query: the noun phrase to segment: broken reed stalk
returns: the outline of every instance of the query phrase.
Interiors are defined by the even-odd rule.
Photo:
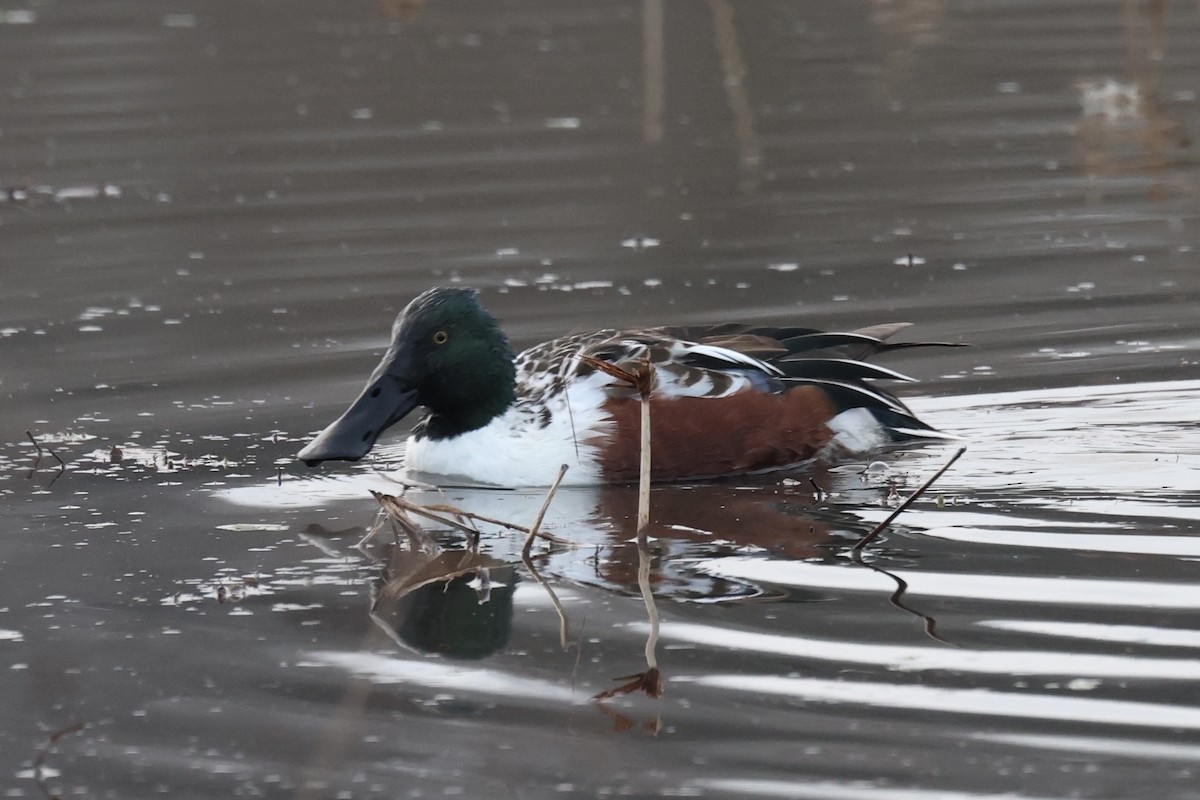
[[[640,453],[637,534],[639,547],[644,547],[647,542],[647,530],[649,519],[649,500],[651,468],[650,390],[653,386],[654,368],[647,360],[646,364],[648,376],[638,384],[641,411],[640,432],[641,440]]]
[[[533,524],[530,528],[522,549],[522,559],[528,559],[534,538],[538,535],[541,524],[555,493],[568,470],[568,464],[561,464],[555,479],[550,486]]]
[[[862,550],[882,533],[899,515],[909,507],[964,454],[967,448],[963,446],[958,449],[944,465],[895,509],[888,517],[860,539],[851,549],[852,555],[858,557]]]
[[[637,535],[639,543],[645,543],[647,536],[646,531],[649,520],[649,497],[651,470],[651,443],[650,398],[655,382],[656,371],[647,354],[645,359],[634,363],[628,368],[589,356],[582,356],[581,360],[598,370],[615,378],[622,383],[638,392],[640,403],[640,434],[639,497],[637,525]]]

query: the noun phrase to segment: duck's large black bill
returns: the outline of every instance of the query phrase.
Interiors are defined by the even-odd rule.
[[[405,388],[397,381],[384,374],[380,379],[372,380],[347,411],[325,429],[297,454],[298,459],[311,467],[330,460],[359,460],[369,452],[380,434],[401,419],[417,406],[416,391]]]

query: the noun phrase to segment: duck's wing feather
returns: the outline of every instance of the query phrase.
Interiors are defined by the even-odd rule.
[[[770,327],[729,324],[687,327],[664,327],[630,331],[605,330],[556,339],[525,351],[517,359],[519,386],[555,394],[572,381],[584,379],[596,371],[588,359],[603,361],[630,370],[647,361],[656,368],[655,394],[661,397],[724,398],[748,389],[776,394],[804,384],[822,390],[837,411],[864,408],[899,438],[936,436],[938,432],[920,420],[892,393],[878,384],[882,381],[911,382],[910,376],[864,361],[875,354],[898,348],[958,345],[941,342],[888,342],[889,338],[910,326],[906,323],[889,323],[847,332],[826,332],[804,327]],[[629,391],[615,381],[608,391],[618,393]]]

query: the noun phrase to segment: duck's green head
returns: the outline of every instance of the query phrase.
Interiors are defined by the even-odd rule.
[[[512,349],[496,321],[478,302],[475,290],[462,288],[434,288],[416,297],[398,316],[393,326],[390,346],[362,392],[349,409],[299,452],[298,458],[311,467],[328,460],[358,460],[370,451],[379,435],[419,405],[430,409],[423,433],[432,438],[448,438],[483,426],[511,405],[514,399],[514,370]]]

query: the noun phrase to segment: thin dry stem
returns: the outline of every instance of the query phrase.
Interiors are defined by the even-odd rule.
[[[555,493],[568,470],[568,465],[562,464],[559,469],[556,477],[549,488],[547,494],[528,534],[522,549],[522,559],[528,559],[534,538],[538,535],[538,531]]]
[[[644,546],[647,540],[647,529],[649,521],[649,501],[651,470],[651,428],[649,391],[641,390],[640,404],[641,408],[641,419],[640,430],[641,434],[637,531],[639,546]],[[648,364],[649,369],[653,372],[653,366]]]
[[[637,534],[639,542],[646,542],[646,531],[649,520],[649,496],[651,473],[651,443],[650,398],[655,382],[656,370],[647,353],[646,358],[629,368],[589,356],[581,356],[582,360],[596,369],[615,378],[622,383],[638,392],[640,400],[640,453]]]
[[[883,521],[858,541],[851,549],[851,553],[857,555],[872,541],[878,537],[899,515],[909,507],[964,454],[967,448],[964,446],[959,448],[943,466],[913,493]]]

